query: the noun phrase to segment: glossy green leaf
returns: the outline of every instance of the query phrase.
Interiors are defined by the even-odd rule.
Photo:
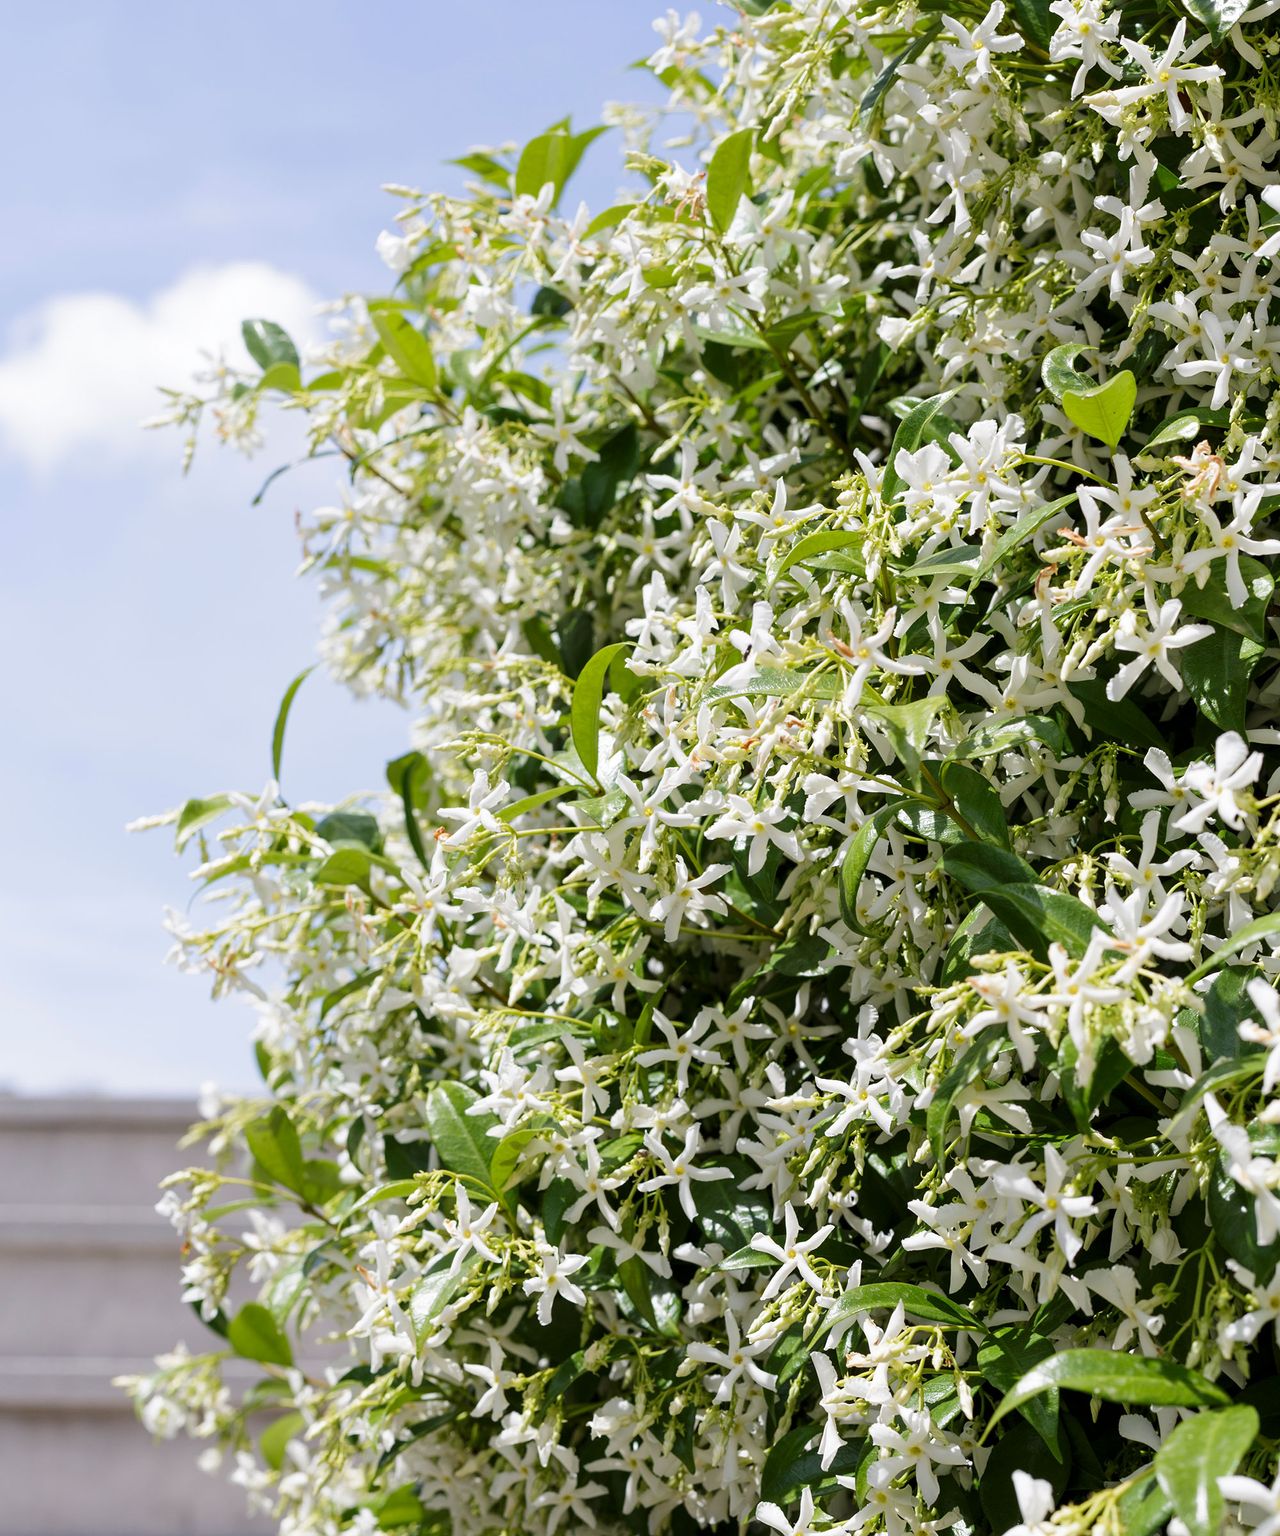
[[[837,529],[826,529],[812,533],[798,540],[789,550],[776,569],[773,579],[776,583],[787,570],[796,565],[804,564],[816,556],[836,550],[860,548],[864,537],[861,532]]]
[[[1229,1169],[1231,1159],[1224,1149],[1219,1153],[1210,1175],[1207,1204],[1209,1224],[1215,1239],[1224,1251],[1253,1274],[1261,1285],[1269,1284],[1280,1262],[1280,1237],[1263,1245],[1258,1237],[1255,1197],[1231,1176]],[[1246,1129],[1253,1155],[1273,1160],[1280,1159],[1280,1127],[1254,1121]],[[1251,1063],[1237,1063],[1247,1069]]]
[[[936,1161],[941,1163],[944,1159],[947,1132],[959,1101],[967,1088],[980,1079],[997,1058],[1011,1047],[1003,1029],[992,1028],[983,1031],[954,1064],[938,1086],[926,1112],[926,1130]]]
[[[871,124],[881,112],[888,92],[899,77],[903,65],[914,62],[936,38],[940,29],[935,23],[917,36],[903,49],[887,61],[861,99],[859,106],[859,117],[864,126]]]
[[[840,866],[838,897],[841,920],[850,930],[865,937],[871,936],[871,931],[859,915],[857,902],[860,888],[874,850],[885,830],[901,807],[909,803],[908,797],[900,797],[889,802],[872,813],[862,824],[849,842]]]
[[[755,129],[742,129],[728,136],[718,145],[711,158],[706,180],[706,205],[714,227],[722,233],[729,228],[741,199],[749,191],[751,150],[755,136]]]
[[[1190,1536],[1218,1536],[1226,1513],[1225,1501],[1218,1487],[1218,1478],[1232,1475],[1258,1434],[1259,1418],[1252,1406],[1240,1405],[1201,1413],[1177,1425],[1162,1442],[1153,1463],[1156,1479]]]
[[[260,1451],[267,1466],[276,1471],[281,1470],[284,1464],[288,1442],[300,1434],[305,1428],[305,1421],[301,1413],[295,1411],[283,1415],[272,1422],[261,1434],[259,1442]]]
[[[613,659],[628,648],[630,642],[616,642],[597,651],[583,667],[576,680],[571,702],[570,717],[571,736],[580,761],[594,780],[598,772],[600,717],[606,679]]]
[[[372,311],[370,318],[386,352],[404,377],[427,390],[435,390],[438,384],[438,374],[429,342],[403,313],[394,309],[380,309]]]
[[[276,323],[263,319],[249,319],[242,322],[241,331],[244,344],[251,357],[265,373],[277,364],[286,364],[297,370],[300,366],[300,359],[295,345],[285,330]]]
[[[1180,444],[1198,438],[1206,428],[1221,430],[1229,425],[1231,413],[1229,409],[1188,408],[1175,413],[1160,423],[1144,446],[1144,453],[1158,446]]]
[[[1038,958],[1045,959],[1050,945],[1059,942],[1076,958],[1084,953],[1094,928],[1106,931],[1105,924],[1094,910],[1074,896],[1039,885],[1031,868],[1013,855],[987,844],[966,843],[944,850],[942,861],[945,872],[965,888],[985,902],[1016,939]]]
[[[228,1342],[235,1353],[245,1359],[287,1367],[293,1364],[293,1355],[288,1339],[269,1310],[258,1303],[248,1303],[242,1307],[230,1321],[227,1334]]]
[[[1153,1475],[1143,1475],[1120,1497],[1117,1507],[1120,1518],[1121,1536],[1151,1536],[1164,1528],[1173,1512],[1173,1506]]]
[[[458,1082],[436,1082],[428,1092],[425,1109],[425,1125],[443,1168],[467,1177],[486,1187],[492,1187],[492,1161],[499,1142],[487,1133],[498,1121],[489,1113],[477,1115],[469,1113],[480,1097],[472,1089]]]
[[[928,742],[930,730],[937,716],[946,705],[946,695],[939,694],[902,704],[884,705],[863,705],[862,716],[887,734],[893,752],[913,784],[918,778],[921,757]]]
[[[943,792],[950,802],[954,816],[980,838],[1005,849],[1009,849],[1009,829],[1008,814],[997,791],[985,777],[962,762],[949,760],[938,766],[936,777]]]
[[[352,846],[340,848],[324,859],[316,870],[313,877],[315,885],[335,887],[356,886],[367,890],[375,858],[368,849]]]
[[[365,812],[349,811],[330,812],[316,824],[316,835],[335,846],[348,843],[356,844],[374,853],[381,852],[383,841],[377,818]]]
[[[806,1487],[837,1476],[846,1476],[855,1469],[866,1449],[861,1443],[847,1443],[837,1450],[828,1468],[823,1469],[819,1451],[806,1449],[809,1443],[817,1440],[821,1432],[821,1425],[804,1424],[792,1429],[771,1447],[761,1472],[760,1499],[784,1504]]]
[[[1272,912],[1249,922],[1231,933],[1210,956],[1200,963],[1185,979],[1189,985],[1219,968],[1230,956],[1275,933],[1280,932],[1280,912]]]
[[[1219,729],[1245,732],[1245,711],[1250,677],[1263,653],[1263,647],[1253,640],[1230,629],[1215,626],[1213,633],[1179,651],[1181,678],[1201,713]]]
[[[277,782],[280,780],[284,741],[290,712],[295,698],[301,686],[315,669],[314,665],[306,668],[293,679],[286,689],[277,712],[273,728],[271,751],[272,773]]]
[[[1167,738],[1130,697],[1115,701],[1107,698],[1105,680],[1098,678],[1068,684],[1069,691],[1083,706],[1084,725],[1093,740],[1103,737],[1122,743],[1127,747],[1154,747],[1163,751],[1168,745]]]
[[[995,719],[971,731],[950,754],[955,760],[969,760],[1001,755],[1005,752],[1034,747],[1036,743],[1043,745],[1055,759],[1067,755],[1069,744],[1061,726],[1052,717],[1043,715],[1027,715],[1008,720]]]
[[[259,382],[259,389],[276,390],[286,393],[295,393],[303,387],[298,366],[292,362],[280,361],[273,364],[265,370]]]
[[[707,690],[707,701],[738,697],[788,697],[803,691],[815,698],[832,698],[839,691],[839,680],[836,674],[828,672],[817,677],[780,668],[761,668],[759,672],[739,684],[717,686]]]
[[[276,1183],[296,1193],[303,1191],[306,1176],[305,1163],[298,1133],[285,1109],[276,1104],[267,1115],[250,1123],[244,1133],[245,1141],[251,1154],[266,1174]]]
[[[1266,617],[1275,587],[1274,577],[1262,562],[1245,554],[1238,558],[1240,573],[1248,593],[1247,601],[1242,607],[1236,608],[1227,589],[1225,562],[1215,561],[1210,565],[1208,579],[1202,588],[1189,580],[1177,595],[1186,614],[1243,635],[1263,645],[1268,637]]]
[[[1117,447],[1126,430],[1136,402],[1136,379],[1128,369],[1120,371],[1104,384],[1086,390],[1069,390],[1062,397],[1061,404],[1066,415],[1080,430],[1113,448]]]
[[[411,751],[388,762],[384,774],[389,785],[400,797],[406,833],[419,863],[425,868],[429,867],[431,860],[422,835],[418,817],[418,806],[424,793],[429,773],[427,760],[421,752]]]
[[[1051,12],[1049,0],[1012,0],[1012,7],[1018,29],[1024,37],[1046,54],[1049,50],[1053,35],[1058,25],[1058,18]]]
[[[1074,492],[1026,513],[1005,531],[996,542],[989,556],[977,572],[979,579],[983,578],[999,567],[1015,550],[1030,539],[1042,528],[1064,514],[1066,508],[1077,499]]]
[[[1240,20],[1248,8],[1250,0],[1183,0],[1190,15],[1205,27],[1215,45],[1223,44],[1234,27]]]
[[[951,1327],[979,1330],[981,1326],[974,1318],[968,1308],[943,1295],[929,1291],[918,1285],[904,1282],[874,1282],[854,1287],[844,1293],[823,1317],[819,1331],[823,1335],[829,1333],[835,1326],[874,1310],[892,1310],[901,1303],[905,1312],[921,1321]]]
[[[1057,1351],[1051,1339],[1036,1335],[1022,1335],[1007,1330],[988,1338],[980,1347],[977,1356],[978,1367],[985,1381],[1002,1393],[1010,1391],[1027,1373]],[[1058,1388],[1051,1387],[1021,1405],[1020,1413],[1053,1456],[1060,1461],[1063,1455],[1059,1421],[1060,1402]]]
[[[222,794],[206,798],[194,798],[187,801],[181,809],[176,826],[176,846],[179,852],[198,830],[230,809],[232,802],[230,795]]]
[[[1003,1399],[988,1425],[988,1430],[1033,1397],[1054,1388],[1084,1392],[1108,1402],[1139,1406],[1225,1406],[1230,1402],[1226,1392],[1199,1374],[1174,1362],[1102,1349],[1067,1350],[1042,1362],[1022,1377]]]
[[[1069,343],[1053,348],[1042,362],[1041,373],[1042,381],[1057,401],[1061,402],[1066,393],[1078,391],[1085,378],[1074,366],[1076,358],[1095,350],[1084,343]]]
[[[957,391],[951,390],[921,401],[912,407],[897,428],[887,458],[881,485],[881,500],[888,504],[896,498],[903,483],[895,468],[898,452],[914,452],[925,442],[935,440],[935,422],[943,415],[945,407],[956,397]]]

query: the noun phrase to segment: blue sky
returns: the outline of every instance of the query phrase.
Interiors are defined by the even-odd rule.
[[[294,579],[293,508],[338,499],[322,465],[280,482],[260,508],[248,506],[263,477],[292,447],[282,432],[252,464],[206,446],[184,480],[176,435],[142,434],[134,423],[154,410],[151,384],[182,383],[199,347],[225,344],[244,305],[304,312],[310,299],[384,284],[373,241],[395,211],[382,183],[459,187],[463,174],[443,163],[474,144],[526,139],[566,112],[587,126],[604,100],[644,97],[649,82],[626,67],[652,49],[654,0],[473,0],[465,5],[231,0],[216,9],[134,0],[125,8],[76,1],[15,12],[8,25],[0,133],[10,147],[0,191],[0,445],[6,558],[0,564],[0,787],[6,872],[0,887],[0,1087],[29,1091],[193,1092],[206,1079],[248,1087],[250,1013],[234,1003],[210,1004],[202,981],[165,968],[161,907],[187,903],[191,889],[164,832],[128,837],[125,821],[218,788],[260,789],[268,773],[270,724],[283,686],[313,655],[319,610],[311,587]],[[389,706],[358,705],[317,675],[298,696],[284,768],[292,798],[332,798],[379,782],[383,762],[405,748],[405,720]],[[609,135],[592,150],[574,189],[596,207],[611,202],[620,176]]]

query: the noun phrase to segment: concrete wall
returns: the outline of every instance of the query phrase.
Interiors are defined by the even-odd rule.
[[[200,1158],[175,1145],[196,1115],[188,1102],[0,1097],[0,1536],[261,1536],[271,1528],[247,1518],[241,1491],[198,1470],[193,1442],[153,1443],[135,1419],[130,1403],[111,1384],[112,1376],[147,1371],[152,1356],[183,1340],[194,1350],[207,1348],[209,1336],[179,1299],[177,1236],[153,1210],[160,1178]]]

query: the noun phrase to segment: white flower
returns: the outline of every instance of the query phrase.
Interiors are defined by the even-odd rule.
[[[540,1241],[537,1246],[541,1273],[523,1281],[523,1290],[526,1295],[537,1297],[537,1318],[543,1326],[549,1324],[554,1303],[559,1296],[572,1305],[581,1305],[585,1300],[583,1291],[568,1278],[588,1263],[586,1256],[564,1254],[556,1247]]]
[[[750,1248],[779,1260],[779,1266],[771,1276],[763,1292],[763,1299],[767,1299],[778,1293],[794,1272],[819,1296],[824,1296],[824,1285],[809,1263],[808,1256],[823,1244],[834,1228],[830,1223],[822,1224],[811,1237],[803,1240],[799,1239],[799,1219],[792,1205],[788,1202],[784,1207],[784,1234],[781,1243],[768,1233],[756,1233],[751,1237]]]

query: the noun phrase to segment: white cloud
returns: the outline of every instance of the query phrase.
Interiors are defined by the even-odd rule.
[[[243,318],[262,316],[283,325],[300,345],[317,336],[316,297],[301,278],[257,261],[194,268],[141,304],[113,292],[79,292],[54,296],[16,322],[0,364],[0,437],[6,450],[36,471],[49,471],[65,457],[89,450],[118,462],[146,453],[149,435],[140,430],[141,421],[158,413],[163,403],[157,386],[186,387],[205,354],[221,354],[237,364],[247,360],[238,333]]]

